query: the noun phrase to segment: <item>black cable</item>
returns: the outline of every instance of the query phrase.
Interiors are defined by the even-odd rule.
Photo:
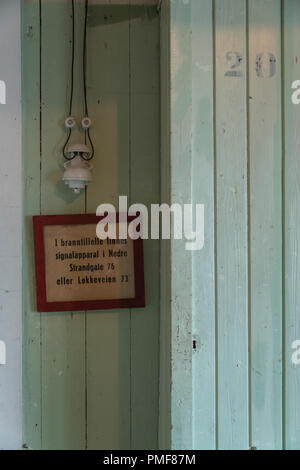
[[[65,159],[67,160],[71,160],[75,157],[68,157],[65,152],[65,150],[67,146],[71,136],[72,131],[73,130],[69,128],[68,131],[68,135],[63,148],[63,154]]]
[[[88,117],[87,87],[86,74],[86,66],[87,44],[87,28],[88,8],[89,4],[88,0],[85,0],[85,15],[84,24],[83,47],[83,85],[84,103],[84,107],[85,117]],[[74,0],[72,0],[71,4],[72,8],[72,48],[71,71],[71,86],[70,93],[69,112],[69,116],[73,115],[72,114],[73,101],[74,87],[74,74],[75,52],[75,13]],[[94,146],[90,134],[90,130],[89,128],[85,130],[85,141],[87,136],[91,146],[92,152],[90,157],[86,157],[82,154],[82,158],[87,161],[91,160],[94,156]],[[76,156],[74,155],[70,157],[66,155],[66,151],[65,151],[72,134],[72,128],[69,128],[67,138],[63,148],[63,155],[66,160],[71,160]]]
[[[90,129],[87,129],[86,134],[87,132],[88,139],[90,143],[92,149],[92,153],[90,157],[86,158],[88,157],[82,157],[87,161],[91,160],[94,156],[94,147],[90,134]]]
[[[86,74],[86,59],[87,39],[87,25],[88,5],[88,0],[85,0],[85,15],[84,26],[83,47],[83,81],[84,101],[84,108],[85,116],[88,117],[88,112],[87,95]]]
[[[88,11],[89,1],[85,0],[85,17],[84,24],[83,47],[83,81],[84,103],[84,107],[85,117],[88,117],[88,109],[87,94],[86,65],[87,59],[86,61],[87,51],[87,27]],[[90,134],[90,129],[88,128],[85,132],[85,142],[86,140],[86,135],[88,138],[89,142],[91,146],[92,152],[90,157],[86,157],[82,156],[83,159],[87,161],[91,160],[94,156],[94,147]]]
[[[72,116],[73,94],[74,90],[74,73],[75,53],[75,13],[74,0],[72,0],[72,50],[71,71],[71,84],[70,99],[69,112],[69,116]]]
[[[71,4],[72,12],[72,48],[71,69],[71,86],[70,91],[69,112],[69,116],[73,115],[72,114],[73,101],[74,87],[74,74],[75,52],[75,13],[74,0],[72,0]],[[65,151],[71,136],[72,132],[72,128],[69,128],[67,138],[63,148],[63,155],[66,160],[71,160],[75,157],[71,157],[71,158],[67,156]]]

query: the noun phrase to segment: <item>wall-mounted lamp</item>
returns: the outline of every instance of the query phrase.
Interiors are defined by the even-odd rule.
[[[71,146],[67,149],[68,159],[69,161],[64,164],[65,170],[63,177],[63,181],[77,194],[79,194],[81,189],[84,189],[92,180],[92,176],[91,172],[93,165],[87,161],[90,155],[90,150],[86,145],[80,144],[76,144]]]

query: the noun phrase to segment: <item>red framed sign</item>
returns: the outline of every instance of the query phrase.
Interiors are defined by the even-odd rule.
[[[93,215],[50,215],[50,216],[33,216],[35,257],[37,311],[42,312],[99,310],[108,309],[145,307],[144,269],[143,254],[143,239],[120,239],[116,236],[102,240],[96,236],[96,226],[104,218]],[[119,215],[117,214],[114,222],[117,235],[119,230]],[[127,217],[128,224],[135,217]]]

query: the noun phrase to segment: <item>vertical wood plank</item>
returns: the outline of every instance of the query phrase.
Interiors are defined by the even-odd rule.
[[[22,436],[22,358],[21,354],[22,344],[22,279],[21,275],[22,263],[22,182],[21,177],[22,169],[21,146],[21,104],[20,21],[20,2],[4,0],[1,4],[0,29],[0,76],[2,92],[0,107],[1,146],[0,175],[0,263],[1,267],[0,276],[0,340],[5,343],[6,355],[6,364],[0,366],[0,449],[20,449]]]
[[[247,449],[249,445],[248,404],[248,311],[247,246],[247,115],[246,90],[246,2],[242,0],[216,0],[215,5],[216,51],[216,186],[217,204],[217,257],[218,333],[218,448],[223,449]]]
[[[41,318],[42,325],[41,332],[42,414],[42,449],[85,449],[86,422],[85,417],[85,316],[80,312],[59,312],[51,314],[42,313]],[[71,1],[52,2],[42,0],[41,9],[41,24],[42,28],[41,47],[42,60],[41,69],[42,124],[41,145],[41,210],[42,214],[67,213],[85,213],[85,198],[84,193],[77,197],[61,180],[62,174],[62,149],[66,135],[63,124],[68,111],[71,62]],[[75,68],[74,109],[73,114],[80,123],[83,106],[81,87],[82,67],[81,51],[78,43],[82,33],[83,3],[79,1],[76,5],[77,18],[76,31],[77,36]]]
[[[129,5],[118,6],[110,5],[108,1],[106,5],[90,5],[88,45],[88,98],[91,117],[95,123],[91,132],[95,146],[94,171],[93,169],[94,181],[90,185],[87,192],[87,211],[94,214],[98,205],[105,202],[113,204],[118,208],[118,195],[128,195],[130,182],[129,145],[129,124],[130,120],[129,103],[129,22],[130,18]],[[88,312],[87,318],[87,449],[131,449],[130,360],[130,310],[102,312]]]
[[[148,7],[143,16],[135,14],[136,7],[131,3],[130,11],[131,15],[130,26],[130,199],[131,203],[143,203],[151,212],[151,204],[158,204],[160,200],[160,134],[159,130],[160,118],[159,93],[159,20],[155,6]],[[158,449],[158,398],[159,344],[159,240],[144,240],[145,281],[146,289],[146,309],[132,309],[131,319],[131,448],[136,449]]]
[[[300,385],[300,366],[292,363],[292,355],[294,351],[292,347],[293,342],[300,339],[300,321],[299,317],[300,303],[299,293],[300,289],[300,268],[299,259],[300,233],[299,229],[300,225],[300,171],[299,152],[300,148],[299,133],[300,120],[299,113],[299,106],[292,103],[291,98],[293,91],[291,87],[293,81],[300,79],[299,47],[300,39],[300,3],[295,0],[285,1],[284,16],[284,66],[285,127],[285,170],[284,175],[285,203],[285,286],[285,381],[283,385],[285,389],[285,447],[289,450],[300,450],[300,414],[299,407]]]
[[[213,3],[209,0],[199,2],[192,2],[191,19],[192,41],[192,124],[192,168],[191,172],[192,186],[192,204],[205,204],[205,245],[202,250],[193,252],[192,268],[193,320],[192,334],[195,345],[192,358],[193,390],[193,449],[216,449],[216,438],[215,347],[215,306],[214,241],[214,120],[213,116],[214,106],[214,96],[213,85],[214,79],[213,60]]]
[[[185,251],[185,239],[177,240],[171,239],[172,268],[171,291],[172,320],[171,333],[171,353],[172,383],[171,399],[172,407],[172,448],[179,449],[193,448],[192,387],[192,252]],[[192,101],[191,86],[192,82],[191,25],[191,2],[182,2],[177,0],[170,4],[171,67],[171,112],[171,142],[171,204],[176,203],[182,205],[191,203],[192,197],[190,184],[192,169]]]
[[[170,290],[171,278],[170,240],[161,240],[160,251],[160,292],[164,294],[160,296],[160,369],[159,392],[159,449],[171,449],[171,372],[170,368],[171,358],[171,313],[170,302],[171,294]],[[161,197],[161,202],[170,204],[170,92],[170,2],[167,0],[161,4],[160,23],[160,87],[161,109]]]
[[[280,449],[282,445],[282,282],[281,189],[281,162],[282,156],[281,125],[281,40],[280,36],[281,14],[280,1],[254,0],[249,3],[249,60],[250,138],[250,197],[251,285],[251,398],[252,424],[252,446],[262,449]]]
[[[22,271],[23,279],[23,427],[24,443],[29,447],[37,450],[41,449],[41,418],[40,353],[40,314],[35,311],[35,285],[32,216],[40,214],[40,91],[40,20],[39,1],[25,0],[22,4],[22,103],[23,129],[22,147],[23,159],[23,267]]]

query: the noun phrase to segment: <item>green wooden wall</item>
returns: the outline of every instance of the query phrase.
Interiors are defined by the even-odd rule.
[[[67,0],[22,0],[22,60],[24,231],[23,245],[24,337],[23,360],[24,444],[31,449],[154,449],[158,447],[159,299],[159,241],[146,241],[144,245],[147,307],[143,309],[101,312],[36,313],[35,304],[32,216],[38,214],[95,213],[98,204],[105,202],[117,204],[119,195],[128,195],[130,201],[148,204],[160,201],[159,22],[156,7],[126,4],[119,6],[104,2],[91,2],[88,27],[88,95],[90,115],[94,122],[92,133],[96,150],[94,179],[85,193],[75,197],[62,182],[62,148],[66,134],[63,124],[68,108],[71,50],[71,2]],[[76,6],[78,21],[76,27],[75,93],[74,114],[79,123],[83,115],[83,102],[81,92],[81,44],[84,3],[78,0]]]
[[[172,312],[172,396],[172,448],[219,449],[300,449],[300,418],[298,401],[300,394],[300,367],[292,364],[292,342],[300,338],[299,304],[300,280],[299,247],[300,240],[299,131],[300,108],[291,103],[291,82],[300,78],[299,46],[300,42],[300,2],[296,0],[172,0],[169,4],[170,30],[164,37],[170,47],[170,73],[171,125],[171,202],[205,203],[205,248],[193,254],[184,251],[183,243],[172,242]]]
[[[85,194],[75,198],[61,182],[61,150],[65,135],[63,126],[68,100],[71,19],[69,1],[26,0],[22,2],[24,241],[23,245],[24,313],[24,443],[32,449],[158,448],[158,423],[161,447],[179,449],[300,449],[300,416],[298,410],[300,367],[292,364],[292,341],[300,339],[299,296],[300,193],[299,188],[299,108],[291,103],[291,82],[300,78],[300,3],[296,0],[162,0],[161,59],[159,64],[159,20],[155,8],[126,4],[120,6],[92,4],[89,19],[88,92],[96,150],[94,180]],[[31,215],[94,212],[99,202],[117,202],[118,194],[127,194],[132,202],[205,203],[205,248],[194,253],[184,251],[184,240],[168,243],[145,242],[147,301],[146,310],[39,314],[34,311],[34,284]],[[161,72],[162,163],[159,158],[160,133],[159,68]],[[76,119],[82,115],[82,99],[75,98]],[[75,67],[80,74],[81,57],[78,51]],[[84,3],[78,0],[75,9],[82,12]],[[159,409],[159,352],[160,356],[160,414]],[[161,261],[161,283],[158,274]]]

